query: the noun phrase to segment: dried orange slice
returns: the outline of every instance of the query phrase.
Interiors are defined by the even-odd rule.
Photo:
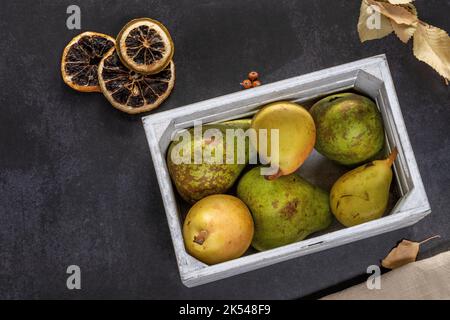
[[[119,110],[132,114],[140,113],[151,110],[159,106],[169,95],[173,88],[175,80],[175,66],[172,61],[161,71],[155,74],[141,74],[127,68],[121,61],[117,53],[116,49],[112,48],[105,56],[102,60],[99,65],[98,73],[99,83],[103,93],[110,103]]]
[[[119,57],[125,66],[132,70],[140,73],[151,74],[156,73],[164,69],[171,62],[174,52],[174,45],[168,30],[158,21],[148,18],[142,18],[133,20],[126,24],[120,32],[116,40],[116,46]]]
[[[72,39],[64,49],[61,62],[61,72],[64,82],[71,87],[76,90],[84,92],[101,92],[98,82],[98,65],[103,57],[115,44],[115,39],[107,35],[94,32],[85,32]]]

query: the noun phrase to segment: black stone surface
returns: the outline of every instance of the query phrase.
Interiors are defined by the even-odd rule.
[[[442,238],[424,245],[419,257],[425,258],[450,248],[450,101],[449,88],[431,68],[412,57],[412,43],[404,45],[394,36],[361,44],[358,39],[356,25],[359,13],[359,1],[200,0],[184,1],[68,1],[28,1],[2,2],[0,15],[0,298],[106,298],[173,299],[184,298],[287,299],[307,296],[314,297],[350,285],[355,277],[361,281],[368,265],[375,264],[402,238],[419,240],[439,233]],[[176,46],[177,83],[173,94],[155,113],[239,90],[239,83],[249,70],[258,70],[267,83],[382,53],[387,56],[409,134],[433,212],[414,226],[191,289],[184,287],[180,281],[158,186],[140,117],[128,116],[112,108],[101,94],[84,94],[73,91],[62,82],[59,71],[62,48],[79,31],[66,29],[66,7],[76,3],[81,7],[82,31],[91,30],[115,35],[126,22],[134,17],[148,16],[162,21],[171,32]],[[450,0],[416,1],[421,19],[449,31]],[[72,264],[80,265],[82,272],[82,289],[70,291],[66,288],[66,267]]]

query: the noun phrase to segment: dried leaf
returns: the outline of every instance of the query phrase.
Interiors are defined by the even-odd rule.
[[[407,43],[411,37],[412,37],[416,30],[417,26],[401,24],[398,24],[391,20],[391,24],[394,31],[397,36],[403,43]]]
[[[391,251],[386,258],[382,260],[382,266],[386,268],[393,269],[397,268],[411,262],[414,262],[416,259],[419,251],[419,247],[420,247],[419,243],[406,240],[403,240],[398,246],[391,250]]]
[[[393,31],[393,29],[389,20],[389,19],[382,15],[380,15],[380,24],[377,26],[373,25],[374,20],[373,11],[370,7],[366,0],[362,0],[361,4],[359,21],[357,26],[360,40],[362,42],[369,40],[377,39],[385,37]]]
[[[394,5],[401,4],[406,4],[411,2],[414,0],[388,0],[389,2],[390,3]]]
[[[426,63],[436,70],[443,77],[448,80],[450,79],[450,38],[445,31],[436,27],[424,24],[419,24],[415,33],[414,32],[413,52],[417,59]]]
[[[394,31],[397,36],[402,42],[407,43],[409,40],[413,35],[417,27],[417,22],[411,25],[405,24],[399,24],[394,21],[395,20],[390,20],[391,22],[392,27]],[[410,3],[405,3],[407,4],[402,4],[401,6],[417,17],[417,10],[414,5]]]
[[[418,12],[414,4],[410,3],[405,4],[399,5],[409,11],[411,13],[418,18]]]
[[[373,5],[373,8],[385,16],[392,20],[398,24],[403,24],[412,25],[417,23],[418,21],[417,17],[406,9],[404,7],[383,2],[379,2],[374,0],[366,0],[369,5]]]
[[[437,235],[424,240],[420,242],[415,242],[407,240],[403,240],[393,249],[389,253],[386,258],[382,260],[382,266],[389,269],[394,269],[402,266],[411,262],[416,261],[420,246],[422,244],[432,239],[438,238],[441,236]]]

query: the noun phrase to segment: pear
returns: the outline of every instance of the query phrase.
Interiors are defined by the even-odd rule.
[[[251,243],[254,231],[254,226],[251,214],[247,206],[235,196],[219,194],[206,197],[195,203],[189,211],[183,225],[183,234],[185,246],[188,252],[201,261],[208,264],[215,264],[237,258],[244,254],[249,247]]]
[[[382,118],[380,113],[375,103],[369,98],[353,93],[340,93],[328,96],[315,103],[310,110],[316,124],[317,134],[316,150],[328,158],[340,164],[351,166],[357,165],[368,161],[378,154],[382,149],[384,145],[384,132]]]
[[[241,129],[244,131],[250,127],[251,119],[238,119],[219,124],[214,124],[202,126],[201,136],[194,135],[194,127],[188,130],[189,138],[173,141],[168,148],[167,157],[167,165],[169,173],[178,192],[185,201],[193,203],[209,195],[224,193],[231,188],[248,162],[248,153],[249,143],[246,139],[245,145],[245,149],[238,152],[244,152],[244,161],[239,160],[237,151],[238,145],[237,137],[234,140],[234,156],[231,164],[227,159],[227,154],[226,129]],[[220,149],[223,156],[218,155],[218,159],[222,158],[222,163],[208,163],[204,157],[205,152],[209,147],[213,158]],[[204,133],[209,129],[218,129],[224,138],[215,140],[206,137]],[[190,150],[190,156],[187,157],[188,162],[177,163],[173,157],[182,156],[186,150]],[[200,158],[200,163],[195,161],[195,145],[200,146],[201,153]]]
[[[384,213],[387,207],[389,198],[389,191],[393,175],[391,167],[398,153],[395,147],[387,159],[373,161],[349,171],[337,180],[331,189],[330,198],[331,209],[334,215],[340,223],[347,227],[356,225],[380,218]]]
[[[332,220],[329,204],[329,197],[328,193],[309,183],[296,174],[278,177],[274,180],[270,180],[263,176],[259,166],[249,171],[240,179],[237,189],[237,195],[249,208],[252,214],[255,225],[254,235],[252,245],[257,250],[262,251],[285,245],[302,240],[312,233],[327,228]]]
[[[256,130],[257,134],[256,139],[252,139],[253,146],[257,149],[261,159],[267,163],[277,159],[277,172],[267,177],[270,179],[275,179],[280,176],[288,175],[296,171],[303,163],[313,150],[316,138],[316,131],[314,121],[311,115],[305,108],[298,104],[285,101],[281,101],[268,104],[257,113],[252,120],[251,127]],[[271,133],[271,129],[278,129],[279,147],[272,155]],[[259,139],[261,129],[267,129],[267,140]]]

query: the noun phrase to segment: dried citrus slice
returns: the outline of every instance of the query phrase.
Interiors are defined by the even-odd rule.
[[[174,86],[175,78],[175,66],[172,61],[161,71],[155,74],[141,74],[129,69],[123,64],[118,56],[116,49],[112,48],[105,56],[100,63],[98,73],[99,83],[103,93],[110,103],[119,110],[132,114],[140,113],[151,110],[159,106],[169,95]]]
[[[140,73],[151,74],[159,72],[169,64],[174,54],[174,48],[172,39],[167,29],[159,22],[149,18],[142,18],[133,20],[126,24],[120,32],[116,41],[116,45],[119,56],[125,66],[132,70]]]
[[[71,87],[76,90],[84,92],[101,92],[98,82],[98,65],[103,57],[115,44],[115,39],[107,35],[94,32],[85,32],[72,39],[64,49],[61,62],[61,71],[64,82]]]

